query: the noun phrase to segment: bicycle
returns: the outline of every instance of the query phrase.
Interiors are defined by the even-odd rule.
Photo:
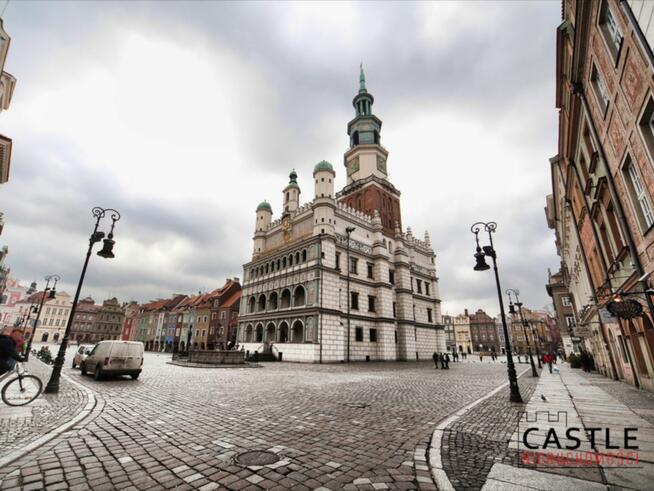
[[[1,398],[8,406],[24,406],[34,401],[41,393],[43,389],[43,385],[41,380],[37,376],[26,373],[21,363],[16,363],[16,368],[12,371],[16,373],[16,377],[12,378],[5,383],[1,391]],[[8,378],[11,372],[9,372],[0,378]]]

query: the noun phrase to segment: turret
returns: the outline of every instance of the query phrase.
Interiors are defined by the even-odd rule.
[[[253,254],[256,255],[262,252],[265,248],[265,231],[271,223],[272,217],[272,209],[270,205],[267,201],[263,201],[258,206],[256,210],[256,219],[254,240],[253,249]]]
[[[315,165],[313,175],[315,184],[315,198],[313,207],[314,211],[314,235],[327,233],[331,235],[334,231],[335,218],[334,203],[335,198],[334,189],[334,184],[335,172],[332,165],[328,162],[324,160]]]
[[[331,163],[323,160],[314,167],[313,175],[315,183],[315,198],[334,198],[334,184],[335,172]]]
[[[255,232],[264,231],[270,224],[272,220],[272,210],[271,205],[265,200],[259,204],[256,210],[256,215],[257,215],[255,228]]]
[[[297,183],[297,174],[294,169],[293,169],[289,175],[289,184],[284,188],[283,193],[284,212],[292,212],[296,211],[299,207],[299,203],[300,189]]]

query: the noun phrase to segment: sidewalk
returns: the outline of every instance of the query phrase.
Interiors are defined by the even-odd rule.
[[[87,393],[62,376],[59,393],[50,395],[43,394],[36,400],[27,406],[19,407],[10,407],[0,401],[0,462],[3,462],[12,456],[20,452],[22,448],[38,440],[72,419],[82,411],[89,401]],[[30,356],[30,361],[24,365],[28,372],[39,377],[45,386],[51,373],[51,368]]]
[[[538,489],[545,490],[559,489],[595,490],[619,487],[629,489],[651,489],[654,476],[654,424],[641,417],[633,410],[578,370],[573,370],[566,364],[559,364],[560,373],[551,374],[544,369],[508,447],[516,450],[520,458],[512,463],[498,462],[493,465],[482,490]],[[593,465],[580,465],[578,461],[528,461],[523,457],[533,456],[538,450],[529,451],[525,446],[523,438],[528,428],[538,428],[527,433],[527,441],[533,445],[543,444],[551,430],[555,431],[563,447],[560,455],[585,455]],[[607,448],[606,431],[610,431],[610,445],[624,447],[624,428],[636,428],[631,433],[636,436],[637,454],[628,464],[610,456],[620,455],[614,447]],[[649,415],[654,409],[653,400],[647,395],[633,391],[629,393],[629,400],[638,399],[637,411]],[[566,428],[577,427],[583,429],[576,435],[580,440],[579,448],[568,452],[564,446],[571,442],[566,437]],[[591,447],[589,428],[601,428],[595,435],[595,449]],[[542,451],[541,455],[557,453],[550,436],[548,451]],[[621,450],[622,456],[628,456],[628,450]]]

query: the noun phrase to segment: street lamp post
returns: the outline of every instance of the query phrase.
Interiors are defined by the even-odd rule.
[[[510,304],[509,307],[509,311],[511,314],[515,314],[514,304],[512,301],[512,294],[515,296],[516,300],[515,304],[518,308],[519,315],[523,329],[523,333],[525,337],[525,341],[527,345],[527,351],[529,358],[532,371],[532,376],[537,377],[539,376],[534,363],[531,347],[527,334],[526,323],[523,315],[522,308],[522,304],[519,300],[519,291],[514,289],[507,289],[506,293],[509,297]]]
[[[37,312],[36,308],[37,309],[35,305],[30,305],[28,308],[26,317],[25,315],[24,317],[25,321],[23,325],[22,330],[23,334],[24,334],[29,324],[29,321],[32,313],[36,313]]]
[[[350,339],[351,335],[350,330],[350,311],[351,307],[350,288],[350,238],[351,234],[356,228],[352,226],[348,226],[345,230],[347,235],[346,254],[346,263],[347,275],[347,300],[346,298],[347,306],[347,354],[346,359],[349,364],[350,361]]]
[[[43,293],[38,310],[34,328],[32,331],[26,348],[25,359],[27,361],[31,352],[31,348],[36,329],[38,325],[43,308],[44,302],[46,297],[46,293],[50,290],[48,298],[51,299],[56,299],[56,286],[57,282],[61,279],[59,275],[54,274],[52,275],[47,275],[45,278],[46,282],[46,286]],[[54,281],[53,287],[50,289],[49,286],[51,280],[55,280]]]
[[[532,323],[531,325],[532,337],[535,341],[537,358],[538,362],[538,367],[542,369],[541,357],[542,349],[541,351],[541,346],[540,335],[538,334],[536,329]]]
[[[504,332],[507,361],[507,367],[510,389],[510,402],[523,403],[519,390],[516,372],[513,360],[506,320],[499,276],[497,265],[497,255],[493,245],[492,234],[496,231],[497,225],[495,222],[477,222],[471,226],[471,232],[475,235],[476,245],[476,252],[474,256],[477,264],[472,268],[476,271],[485,271],[491,269],[485,260],[485,256],[492,257],[501,317]],[[488,233],[489,245],[482,248],[480,247],[478,234],[483,229]]]
[[[62,341],[56,358],[51,376],[43,393],[57,393],[59,389],[59,383],[69,336],[87,268],[94,244],[103,241],[103,248],[97,254],[101,257],[108,259],[114,257],[113,250],[114,243],[113,234],[115,224],[121,217],[119,212],[113,209],[104,209],[100,207],[93,207],[92,214],[96,219],[94,229],[89,239],[89,245],[77,287],[71,310]],[[105,233],[98,230],[101,219],[105,217],[109,212],[112,223],[109,233],[105,239]]]

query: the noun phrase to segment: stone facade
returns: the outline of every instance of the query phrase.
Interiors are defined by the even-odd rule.
[[[316,165],[313,172],[314,200],[301,206],[299,201],[300,191],[295,170],[291,173],[289,183],[283,190],[283,211],[280,218],[273,221],[272,207],[265,201],[257,207],[252,260],[244,265],[244,279],[239,317],[237,342],[248,351],[283,352],[283,360],[309,362],[337,362],[351,360],[405,360],[430,359],[434,351],[446,351],[445,338],[441,321],[440,303],[434,253],[428,233],[423,240],[415,239],[410,228],[402,232],[399,202],[400,192],[388,181],[386,162],[389,153],[380,144],[381,121],[371,113],[373,98],[367,91],[362,73],[360,90],[353,102],[357,115],[348,125],[350,148],[343,157],[348,177],[347,186],[337,194],[334,189],[335,171],[330,163],[323,161]]]
[[[464,313],[453,318],[454,332],[456,346],[459,353],[467,353],[469,354],[473,352],[472,340],[470,330],[470,318],[466,309]]]
[[[63,337],[69,318],[72,306],[71,296],[65,292],[56,292],[54,300],[47,297],[43,306],[44,311],[42,313],[38,325],[35,330],[34,337],[34,342],[59,342]],[[39,297],[33,299],[36,306],[40,302],[40,295],[47,294],[42,292],[37,294]]]

